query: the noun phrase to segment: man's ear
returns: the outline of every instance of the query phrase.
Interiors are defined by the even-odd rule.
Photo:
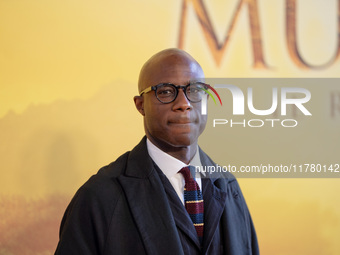
[[[135,96],[134,99],[135,105],[137,110],[144,116],[145,116],[144,107],[144,100],[143,96]]]

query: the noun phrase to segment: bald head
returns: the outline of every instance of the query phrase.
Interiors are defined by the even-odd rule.
[[[173,77],[178,75],[178,67],[184,67],[194,73],[199,74],[200,77],[195,78],[204,78],[204,74],[202,69],[198,62],[190,55],[186,52],[182,50],[175,48],[170,48],[159,52],[152,56],[143,66],[140,73],[138,84],[138,88],[139,92],[150,86],[155,85],[159,83],[165,82],[169,82],[169,78]]]

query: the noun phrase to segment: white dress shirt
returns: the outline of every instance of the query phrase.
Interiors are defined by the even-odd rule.
[[[182,174],[178,173],[182,168],[188,166],[188,165],[166,153],[157,147],[147,138],[147,147],[149,155],[156,164],[161,170],[168,179],[179,197],[184,205],[184,188],[185,182],[184,178]],[[199,166],[201,170],[202,165],[200,160],[199,151],[197,146],[195,155],[189,164],[192,166]],[[196,180],[202,192],[202,184],[200,175],[196,174]]]

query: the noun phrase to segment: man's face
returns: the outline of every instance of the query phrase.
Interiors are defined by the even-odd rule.
[[[144,124],[147,137],[160,148],[165,147],[186,147],[196,143],[199,136],[203,131],[205,127],[207,118],[206,115],[201,115],[201,102],[197,103],[190,102],[186,97],[182,89],[179,89],[178,95],[175,101],[167,104],[162,103],[156,98],[154,90],[143,95],[143,106]],[[193,60],[185,56],[169,57],[159,63],[154,64],[150,69],[148,74],[143,82],[143,89],[161,83],[171,83],[177,85],[186,85],[191,81],[200,79],[204,77],[201,67]]]

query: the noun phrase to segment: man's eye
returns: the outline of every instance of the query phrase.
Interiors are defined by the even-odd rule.
[[[173,95],[174,93],[174,91],[170,89],[163,89],[159,91],[158,90],[158,95],[166,96],[169,95]]]
[[[187,93],[202,93],[203,92],[204,93],[203,89],[201,87],[197,86],[193,87],[190,87],[190,89],[188,89]]]
[[[197,88],[191,88],[190,90],[189,88],[189,93],[198,93],[200,90]]]

